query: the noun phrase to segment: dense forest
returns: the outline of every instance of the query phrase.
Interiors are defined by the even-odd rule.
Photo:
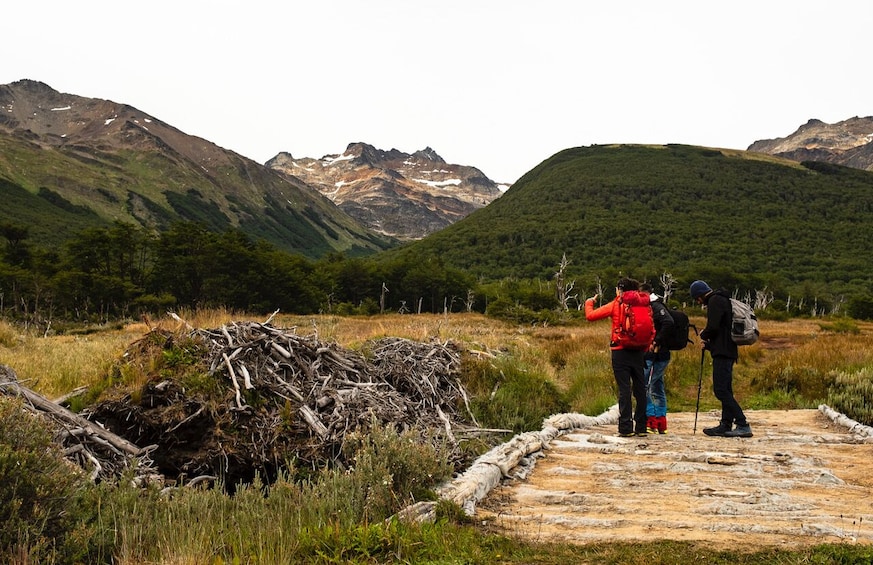
[[[178,222],[159,232],[123,222],[81,229],[62,244],[47,248],[31,239],[32,221],[0,224],[4,245],[0,254],[0,308],[5,317],[36,323],[105,321],[182,308],[221,307],[253,313],[266,312],[355,314],[478,311],[523,322],[549,322],[574,313],[585,298],[596,293],[607,299],[619,276],[632,276],[668,293],[676,306],[688,303],[687,286],[698,277],[728,290],[774,316],[843,315],[873,319],[873,281],[865,251],[873,246],[873,173],[823,163],[797,163],[759,154],[684,146],[619,146],[578,147],[560,152],[530,171],[500,198],[462,220],[422,240],[366,256],[328,252],[315,257],[291,253],[239,229],[219,230],[202,222]]]
[[[59,328],[65,323],[98,323],[185,308],[222,308],[264,314],[277,310],[299,314],[316,313],[357,314],[479,311],[520,322],[556,322],[574,312],[585,297],[597,292],[610,293],[616,269],[607,269],[586,289],[578,281],[565,278],[566,265],[554,264],[552,277],[484,279],[432,257],[358,258],[332,254],[316,261],[290,254],[262,241],[256,243],[236,229],[217,234],[196,223],[179,223],[158,236],[120,221],[109,228],[87,228],[56,250],[29,246],[26,228],[3,224],[0,231],[6,240],[0,260],[0,304],[5,318]],[[865,294],[837,300],[828,295],[802,294],[791,296],[767,294],[765,304],[773,315],[820,315],[840,313],[862,318],[873,318],[873,302]],[[688,301],[687,287],[668,273],[632,273],[662,290],[669,285],[674,303]],[[756,281],[709,270],[703,274],[720,276],[719,284],[752,299],[763,290],[753,286]]]
[[[135,226],[118,222],[107,228],[87,228],[58,249],[45,249],[29,245],[26,227],[5,224],[0,229],[6,241],[0,261],[0,299],[5,316],[35,321],[58,320],[101,321],[181,308],[222,307],[256,313],[277,310],[298,313],[330,312],[349,313],[375,313],[387,308],[396,312],[406,300],[408,310],[443,311],[443,299],[448,296],[454,310],[461,308],[458,303],[476,283],[469,275],[440,265],[391,263],[378,268],[362,259],[333,254],[316,261],[282,251],[264,241],[255,242],[237,229],[215,234],[200,223],[182,222],[157,235]]]

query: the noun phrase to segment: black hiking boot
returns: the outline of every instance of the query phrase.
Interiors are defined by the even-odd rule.
[[[753,436],[752,430],[748,424],[743,425],[737,425],[735,429],[722,434],[726,437],[731,437],[748,438]]]
[[[704,434],[708,436],[719,437],[724,437],[731,431],[732,425],[728,423],[721,422],[718,426],[703,429]]]

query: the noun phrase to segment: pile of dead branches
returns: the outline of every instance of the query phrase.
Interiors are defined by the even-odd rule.
[[[451,343],[420,343],[398,338],[386,338],[370,343],[369,360],[361,354],[332,343],[321,342],[314,336],[303,336],[265,324],[250,322],[224,326],[218,330],[195,330],[209,345],[211,355],[210,372],[227,378],[234,390],[234,405],[237,410],[246,410],[242,391],[253,389],[292,403],[311,434],[323,442],[340,442],[347,433],[369,426],[374,421],[396,424],[404,428],[441,426],[451,435],[459,399],[466,403],[466,395],[458,379],[460,364],[460,352]]]
[[[461,459],[457,435],[478,430],[460,379],[461,350],[450,342],[421,343],[399,338],[387,338],[370,342],[359,352],[289,330],[258,322],[236,322],[214,329],[189,329],[188,337],[201,345],[205,370],[225,394],[218,400],[189,392],[183,384],[165,376],[153,378],[141,391],[105,401],[87,412],[89,419],[100,421],[132,442],[158,446],[154,453],[155,460],[167,476],[216,475],[243,481],[256,470],[268,475],[290,462],[315,468],[346,463],[342,449],[349,434],[365,432],[375,425],[389,425],[400,431],[420,432],[422,440],[451,448],[450,458]],[[142,338],[153,343],[158,337],[172,347],[180,338],[167,332]]]

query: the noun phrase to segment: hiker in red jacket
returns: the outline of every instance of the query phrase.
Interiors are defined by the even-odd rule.
[[[619,437],[647,436],[647,418],[646,411],[647,399],[644,372],[644,354],[649,348],[654,337],[654,326],[652,320],[649,294],[640,292],[638,281],[628,278],[621,278],[616,285],[616,299],[595,309],[594,305],[597,294],[585,301],[585,314],[588,321],[600,320],[611,316],[612,320],[610,343],[612,368],[618,389],[618,400],[619,414],[618,427]],[[634,317],[633,325],[638,327],[628,328],[628,318],[623,311],[623,304],[627,304],[637,313]],[[632,338],[628,336],[629,330],[637,335]]]

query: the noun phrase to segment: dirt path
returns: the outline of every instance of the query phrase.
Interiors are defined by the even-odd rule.
[[[717,424],[718,413],[700,413],[694,435],[694,413],[670,413],[668,419],[671,433],[640,438],[618,438],[615,424],[590,427],[555,438],[526,479],[503,481],[476,508],[476,517],[503,532],[537,540],[579,543],[664,539],[706,542],[712,548],[777,546],[794,547],[803,544],[838,543],[873,543],[873,439],[855,435],[817,410],[746,411],[755,436],[747,439],[705,437],[701,428]]]

